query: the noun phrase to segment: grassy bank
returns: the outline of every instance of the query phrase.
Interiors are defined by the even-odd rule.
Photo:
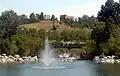
[[[35,23],[27,24],[21,25],[24,26],[26,28],[32,28],[39,29],[43,29],[47,31],[50,31],[51,30],[53,25],[55,25],[57,27],[56,31],[61,31],[65,29],[68,30],[73,30],[75,28],[71,28],[71,27],[66,25],[65,23],[58,21],[51,21],[47,20],[49,21],[42,21]]]

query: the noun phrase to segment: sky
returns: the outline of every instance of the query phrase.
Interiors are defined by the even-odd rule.
[[[100,9],[101,5],[105,3],[106,0],[1,0],[0,5],[0,12],[4,12],[6,10],[11,10],[11,9],[13,10],[19,14],[24,14],[28,15],[33,12],[35,13],[39,13],[44,12],[46,14],[52,15],[53,14],[57,17],[58,17],[62,14],[66,14],[70,16],[74,16],[76,17],[80,16],[80,17],[85,14],[86,15],[92,16],[91,15],[97,16],[97,13]],[[120,0],[113,0],[118,2]]]

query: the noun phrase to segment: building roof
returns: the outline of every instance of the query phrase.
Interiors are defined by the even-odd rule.
[[[73,18],[75,17],[72,16],[65,16],[65,19],[70,18],[68,19]]]

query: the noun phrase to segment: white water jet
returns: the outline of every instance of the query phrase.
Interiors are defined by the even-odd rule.
[[[52,48],[49,42],[48,37],[46,37],[45,42],[45,49],[42,53],[41,56],[42,56],[39,60],[44,63],[44,66],[40,66],[30,67],[36,69],[40,69],[44,70],[47,69],[45,70],[54,69],[63,69],[67,67],[63,67],[59,65],[57,60],[58,60],[56,56],[55,55],[55,51],[54,53],[55,49],[53,48]]]
[[[48,37],[46,37],[45,42],[45,49],[42,54],[42,58],[39,60],[41,61],[45,64],[44,65],[48,67],[49,66],[52,64],[54,63],[52,62],[56,62],[55,54],[54,53],[55,49],[51,47],[50,43],[49,42]]]

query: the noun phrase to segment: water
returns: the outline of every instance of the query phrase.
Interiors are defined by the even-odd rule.
[[[59,65],[61,64],[58,64],[58,61],[56,60],[58,60],[56,56],[55,55],[54,51],[56,50],[50,46],[52,45],[49,44],[48,36],[47,38],[46,36],[45,43],[45,50],[43,52],[40,56],[43,56],[39,58],[42,58],[38,60],[41,61],[39,62],[44,64],[42,66],[38,64],[31,67],[31,68],[36,69],[37,69],[41,70],[39,69],[43,70],[48,69],[46,70],[50,70],[53,69],[51,70],[55,69],[53,70],[58,69],[56,70],[61,69],[65,69],[65,67]]]
[[[42,70],[44,69],[35,69],[31,68],[32,66],[39,65],[42,67],[42,64],[38,63],[32,64],[25,64],[15,65],[1,66],[0,69],[0,76],[120,76],[120,64],[96,64],[92,62],[88,61],[76,61],[78,62],[68,63],[63,63],[65,62],[60,63],[62,67],[63,66],[67,67],[64,69],[52,69],[48,70],[46,69]]]
[[[54,53],[55,49],[51,47],[51,45],[49,43],[48,37],[46,37],[45,42],[45,49],[42,54],[42,56],[40,60],[41,61],[45,64],[44,65],[48,67],[49,66],[53,65],[51,64],[53,64],[54,66],[57,61],[56,57],[55,59],[55,54]],[[49,68],[50,68],[51,67],[49,67]]]
[[[96,64],[90,61],[77,61],[69,63],[64,62],[60,62],[56,64],[57,59],[56,58],[54,53],[54,49],[52,48],[51,47],[49,43],[48,38],[46,38],[45,41],[45,50],[42,54],[42,58],[39,60],[42,61],[37,63],[31,64],[27,64],[11,65],[0,65],[0,76],[120,76],[120,64]]]

